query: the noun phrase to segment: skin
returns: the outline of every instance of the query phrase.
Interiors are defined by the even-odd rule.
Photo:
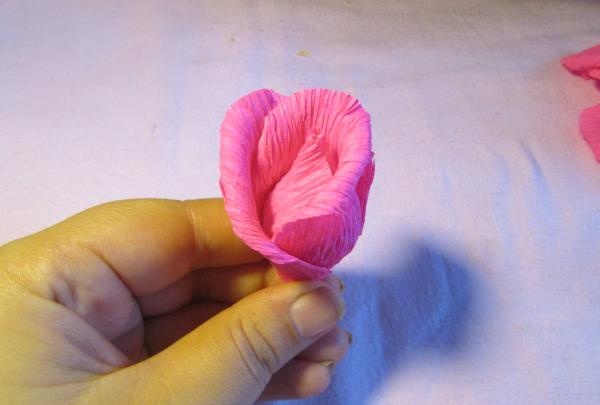
[[[326,280],[282,283],[274,268],[234,235],[220,199],[184,201],[144,199],[113,202],[89,209],[45,230],[0,247],[0,403],[21,404],[251,404],[261,400],[305,397],[319,394],[329,386],[333,366],[343,358],[350,344],[349,334],[336,326],[343,313],[342,286],[338,279],[331,277]],[[302,296],[310,300],[314,313],[334,313],[318,333],[308,336],[298,318],[291,315],[294,305]]]

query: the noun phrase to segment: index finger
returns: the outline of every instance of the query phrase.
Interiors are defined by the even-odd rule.
[[[194,269],[235,265],[253,262],[263,258],[249,248],[235,235],[221,199],[186,200],[139,199],[112,202],[88,209],[41,233],[63,241],[70,245],[76,244],[84,248],[84,253],[93,254],[110,266],[135,296],[154,293],[178,280]]]

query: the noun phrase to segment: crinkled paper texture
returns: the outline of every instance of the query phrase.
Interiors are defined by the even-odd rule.
[[[374,176],[374,167],[371,143],[370,117],[355,98],[345,93],[323,89],[302,90],[289,96],[283,96],[274,91],[263,89],[243,97],[230,107],[221,126],[220,181],[226,208],[236,234],[248,245],[273,263],[284,280],[322,279],[330,273],[330,269],[352,250],[363,228],[368,192]]]
[[[580,116],[580,131],[586,141],[591,148],[597,161],[600,162],[600,104],[583,110]]]
[[[563,58],[561,62],[566,68],[574,74],[576,74],[586,79],[600,79],[600,44],[575,54],[569,55]]]
[[[569,71],[586,79],[593,79],[600,80],[600,44],[575,54],[567,56],[562,59],[562,63]],[[590,147],[597,161],[600,162],[600,104],[583,110],[580,116],[580,131],[583,137]]]

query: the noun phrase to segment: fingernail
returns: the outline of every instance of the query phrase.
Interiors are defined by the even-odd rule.
[[[325,363],[331,363],[325,367],[329,368],[328,369],[331,376],[335,375],[337,365],[335,362],[329,361],[323,362]]]
[[[336,364],[334,361],[328,360],[327,361],[323,361],[319,363],[321,365],[329,369],[330,375],[334,375],[335,373],[336,368]]]
[[[299,333],[306,338],[312,338],[327,330],[331,329],[338,321],[344,313],[344,304],[341,298],[328,288],[321,287],[317,289],[301,296],[293,303],[290,311],[292,320]]]
[[[340,293],[344,291],[345,287],[341,279],[333,275],[329,275],[325,280],[335,289]]]
[[[328,368],[332,368],[332,367],[334,363],[333,361],[329,360],[325,361],[323,361],[319,363],[321,365]]]

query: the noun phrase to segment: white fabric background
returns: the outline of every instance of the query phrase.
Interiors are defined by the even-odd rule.
[[[591,404],[600,402],[600,309],[600,168],[578,134],[577,115],[582,108],[600,102],[600,90],[565,72],[558,62],[560,56],[600,42],[600,1],[363,1],[261,2],[203,1],[0,1],[0,244],[40,229],[93,204],[130,197],[194,198],[218,195],[218,127],[230,102],[255,89],[267,87],[287,94],[304,87],[324,86],[353,93],[372,115],[377,171],[369,203],[366,227],[356,249],[337,269],[347,285],[348,314],[345,324],[356,336],[352,351],[339,367],[329,392],[304,404]]]

